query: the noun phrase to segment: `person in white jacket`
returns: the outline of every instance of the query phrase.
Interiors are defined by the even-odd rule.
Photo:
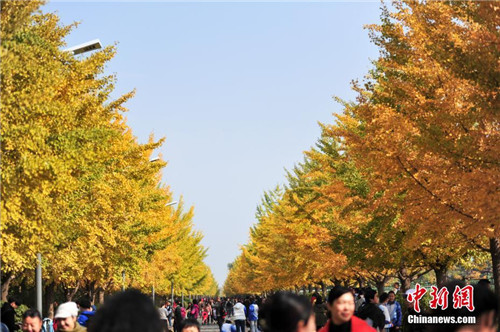
[[[239,299],[235,299],[237,303],[233,306],[233,317],[236,327],[236,332],[245,332],[246,312],[246,307],[241,303]]]
[[[384,332],[389,332],[390,328],[393,326],[387,305],[388,301],[389,301],[389,297],[388,293],[385,293],[385,292],[380,295],[379,300],[380,304],[379,306],[380,308],[383,312],[385,317],[385,321]]]

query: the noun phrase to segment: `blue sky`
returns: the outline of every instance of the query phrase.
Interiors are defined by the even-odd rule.
[[[157,138],[165,136],[166,142],[159,152],[169,163],[164,171],[163,182],[170,185],[176,199],[182,194],[187,205],[195,207],[194,227],[204,233],[203,244],[209,249],[206,260],[221,287],[227,274],[227,265],[239,255],[239,247],[248,241],[249,228],[255,222],[254,213],[263,193],[285,180],[285,168],[289,169],[302,160],[302,153],[314,144],[320,133],[318,122],[332,123],[332,115],[342,108],[332,100],[333,95],[350,100],[356,95],[350,90],[350,80],[363,78],[371,67],[371,61],[378,56],[378,50],[370,41],[363,25],[379,22],[380,2],[119,2],[75,2],[55,1],[44,6],[43,11],[57,11],[63,23],[82,22],[66,40],[69,47],[97,38],[105,45],[117,44],[118,52],[105,71],[117,75],[116,96],[136,88],[136,97],[128,103],[128,124],[141,142],[145,142],[152,132]]]

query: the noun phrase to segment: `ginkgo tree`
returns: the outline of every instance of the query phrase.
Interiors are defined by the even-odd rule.
[[[421,2],[396,0],[391,9],[383,8],[380,24],[370,26],[372,40],[380,49],[380,56],[363,84],[354,83],[353,88],[358,94],[355,102],[343,103],[344,109],[333,125],[322,125],[321,149],[307,152],[307,164],[316,166],[301,173],[298,189],[306,185],[307,195],[295,190],[285,194],[268,219],[282,217],[284,211],[297,217],[296,223],[307,225],[313,220],[324,221],[323,226],[329,230],[333,252],[347,256],[346,270],[366,278],[375,271],[379,274],[374,281],[389,274],[400,279],[406,289],[416,277],[429,270],[434,270],[438,282],[443,282],[450,268],[471,254],[480,257],[476,250],[486,250],[490,254],[496,292],[500,292],[500,243],[499,206],[500,155],[498,111],[499,6],[494,2]],[[243,264],[235,264],[228,281],[232,283],[247,272],[237,269]],[[257,250],[254,267],[262,274],[269,272],[259,270],[262,266]],[[276,244],[269,240],[266,251],[277,253]],[[289,238],[277,236],[288,245],[298,244]],[[294,188],[297,179],[292,179],[289,187]],[[285,273],[289,266],[285,265],[280,273]],[[259,221],[255,228],[265,228]]]
[[[491,255],[496,290],[500,290],[500,257],[498,213],[500,209],[497,184],[499,179],[498,64],[499,51],[497,47],[499,36],[497,25],[499,17],[498,5],[493,2],[432,2],[394,1],[395,12],[384,10],[381,25],[371,26],[372,38],[380,48],[381,54],[366,83],[355,87],[359,94],[357,102],[338,118],[343,128],[336,132],[351,150],[359,167],[374,170],[377,174],[372,183],[374,187],[384,189],[387,200],[403,193],[408,204],[402,211],[404,220],[417,222],[421,233],[436,230],[441,234],[453,232],[475,247],[487,249]]]
[[[36,253],[42,253],[47,302],[52,304],[55,289],[63,291],[69,300],[83,287],[90,293],[120,290],[122,272],[139,284],[149,283],[148,275],[154,275],[161,281],[168,276],[190,274],[192,291],[214,291],[217,286],[209,269],[203,261],[205,250],[200,242],[202,235],[192,230],[192,210],[186,213],[179,207],[166,206],[174,197],[168,186],[161,183],[161,171],[166,165],[164,161],[149,162],[153,153],[165,141],[152,138],[146,143],[138,143],[124,117],[125,103],[134,96],[131,92],[112,100],[115,76],[105,74],[105,66],[113,57],[116,51],[112,45],[80,59],[62,50],[65,38],[75,25],[61,26],[57,15],[40,11],[41,1],[20,2],[4,0],[1,4],[1,103],[2,199],[1,203],[2,223],[2,298],[6,297],[11,283],[33,274]],[[190,263],[191,257],[182,254],[193,250],[198,254]],[[190,265],[187,273],[181,266]],[[164,258],[165,249],[172,253]]]

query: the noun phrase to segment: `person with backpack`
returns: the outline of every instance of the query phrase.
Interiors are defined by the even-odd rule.
[[[198,300],[194,299],[193,302],[193,306],[192,304],[191,311],[189,313],[190,317],[188,318],[198,319],[200,310],[199,309]]]
[[[25,311],[22,316],[22,321],[21,330],[24,332],[54,332],[53,323],[52,325],[52,320],[48,318],[42,319],[40,312],[36,309],[31,308]]]
[[[47,317],[43,319],[42,328],[42,332],[53,332],[55,331],[54,324],[53,320],[51,318]]]

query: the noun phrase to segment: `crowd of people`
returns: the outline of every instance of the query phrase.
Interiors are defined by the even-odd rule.
[[[475,285],[474,290],[475,312],[468,312],[451,307],[443,311],[435,310],[421,314],[427,315],[468,316],[473,315],[476,319],[476,324],[442,324],[438,325],[408,324],[408,320],[404,317],[415,313],[412,302],[405,300],[405,311],[395,297],[397,290],[379,294],[371,288],[356,289],[337,286],[331,289],[325,300],[318,292],[309,297],[287,292],[278,292],[265,298],[254,296],[194,300],[184,307],[181,301],[165,302],[159,309],[155,307],[150,298],[137,290],[132,289],[115,294],[96,310],[88,299],[59,304],[53,319],[43,319],[37,309],[29,309],[22,314],[22,324],[16,325],[15,318],[15,310],[21,303],[14,298],[10,298],[1,308],[2,331],[10,332],[18,330],[33,332],[139,332],[200,332],[203,325],[217,324],[219,331],[224,332],[368,332],[422,332],[427,331],[452,332],[495,332],[498,327],[498,309],[496,296],[486,285]],[[446,286],[451,290],[458,284]]]

